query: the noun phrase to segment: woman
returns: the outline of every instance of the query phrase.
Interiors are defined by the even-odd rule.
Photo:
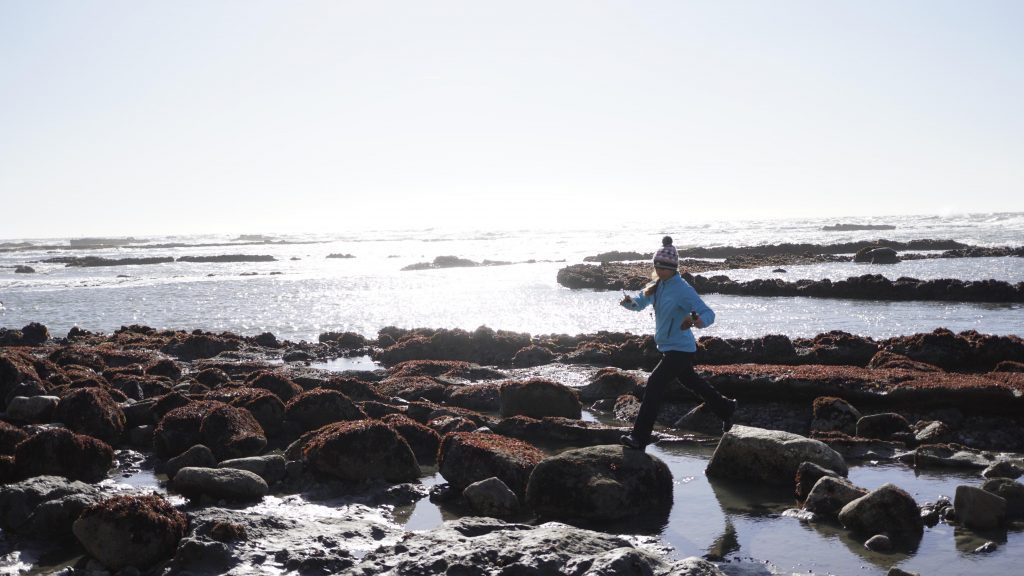
[[[626,294],[619,304],[631,310],[640,311],[649,304],[653,305],[656,322],[655,343],[663,356],[648,378],[640,410],[630,434],[621,437],[622,444],[631,448],[643,450],[650,440],[652,429],[666,388],[673,379],[678,378],[682,384],[701,398],[723,422],[723,432],[729,430],[736,405],[736,400],[726,398],[695,373],[693,365],[696,348],[696,341],[690,327],[705,328],[715,321],[715,314],[702,300],[692,286],[678,274],[678,256],[671,237],[665,236],[662,241],[663,245],[653,258],[656,280],[633,298]]]

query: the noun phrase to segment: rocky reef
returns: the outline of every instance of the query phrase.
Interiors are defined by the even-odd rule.
[[[57,339],[42,324],[0,331],[0,525],[13,547],[47,544],[77,558],[67,573],[141,574],[283,572],[357,574],[547,573],[556,574],[722,574],[714,563],[694,558],[680,560],[602,529],[637,516],[662,525],[672,506],[672,473],[658,457],[617,445],[643,394],[645,373],[659,357],[650,338],[616,333],[535,336],[505,331],[385,328],[373,338],[343,333],[324,334],[316,343],[281,341],[268,332],[257,336],[125,326],[109,335],[77,329]],[[940,330],[878,341],[835,331],[812,338],[701,339],[698,371],[717,388],[740,401],[733,428],[721,438],[696,398],[677,383],[668,389],[657,442],[718,442],[707,469],[708,478],[797,491],[795,515],[833,523],[878,549],[912,550],[928,522],[945,522],[970,531],[1004,526],[1024,516],[1019,478],[1024,468],[1024,366],[1024,342],[1020,338]],[[848,463],[863,458],[917,467],[954,467],[984,471],[986,481],[958,487],[955,502],[919,503],[898,485],[866,490],[847,480]],[[381,517],[377,507],[405,506],[427,497],[462,516],[431,530],[408,533]],[[383,367],[370,371],[329,372],[308,366],[311,360],[370,354]],[[157,495],[108,481],[141,466],[152,467],[167,492]],[[583,375],[583,384],[540,375],[548,365]],[[424,468],[436,469],[445,482],[429,490],[417,482]],[[331,513],[288,512],[308,500]],[[617,425],[581,420],[583,406]]]

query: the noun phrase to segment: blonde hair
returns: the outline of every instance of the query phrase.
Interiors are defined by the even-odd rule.
[[[657,271],[652,271],[651,276],[652,282],[646,285],[643,290],[643,294],[648,297],[653,296],[656,292],[661,280],[658,275]],[[675,275],[679,275],[679,271],[675,271]]]

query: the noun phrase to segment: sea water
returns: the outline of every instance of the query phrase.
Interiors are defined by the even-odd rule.
[[[823,226],[852,219],[807,219],[757,222],[719,222],[696,225],[623,226],[617,229],[517,230],[391,230],[272,237],[283,244],[246,245],[231,236],[135,237],[136,243],[126,247],[89,250],[37,248],[0,249],[0,327],[18,328],[32,321],[44,323],[57,336],[74,327],[107,333],[124,325],[141,324],[162,329],[200,329],[253,335],[268,331],[283,339],[312,341],[326,331],[353,331],[372,338],[384,326],[476,329],[480,326],[533,334],[582,334],[605,330],[642,334],[653,330],[649,314],[628,312],[617,305],[620,293],[568,289],[556,283],[557,270],[597,254],[614,250],[653,253],[665,233],[674,235],[677,246],[742,246],[790,242],[833,243],[875,239],[949,239],[980,246],[1018,246],[1024,243],[1024,214],[984,214],[971,216],[856,219],[858,223],[888,223],[897,229],[844,232],[824,232]],[[700,334],[727,337],[754,337],[766,334],[809,336],[835,329],[878,338],[929,331],[939,327],[996,334],[1020,334],[1024,323],[1024,306],[1017,304],[858,301],[829,299],[744,297],[709,294],[705,299],[717,312],[717,323]],[[980,280],[1024,281],[1024,258],[1009,257],[913,260],[890,266],[841,263],[785,267],[785,274],[772,267],[721,271],[732,278],[837,279],[863,274]],[[84,268],[42,262],[58,256],[95,256],[111,258],[210,256],[228,254],[271,255],[276,261],[251,263],[185,263]],[[506,265],[402,271],[408,265],[433,261],[437,256],[454,256],[478,262],[499,261]],[[28,240],[35,246],[68,245],[67,239]],[[34,274],[15,274],[16,265],[32,266]],[[327,258],[332,254],[350,254],[353,258]]]

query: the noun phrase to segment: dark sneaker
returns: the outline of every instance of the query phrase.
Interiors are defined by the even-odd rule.
[[[731,428],[733,423],[733,418],[737,405],[737,401],[733,399],[727,399],[722,413],[720,416],[722,420],[722,428],[723,434],[728,432]]]
[[[645,446],[637,440],[630,434],[628,435],[624,435],[620,437],[620,443],[624,446],[634,449],[644,451]]]

